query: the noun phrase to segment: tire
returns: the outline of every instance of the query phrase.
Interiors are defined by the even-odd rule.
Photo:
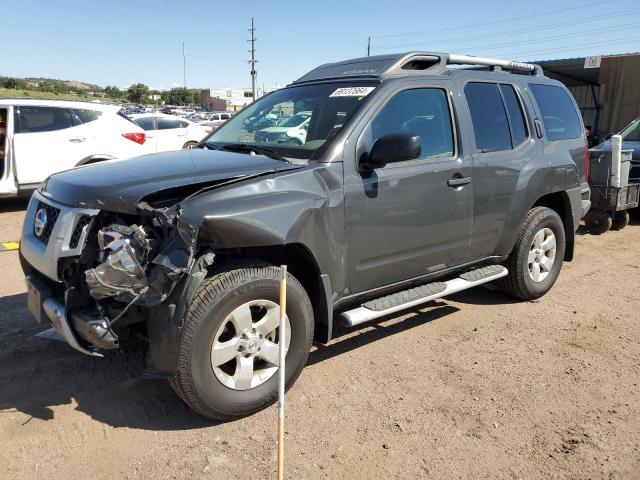
[[[597,210],[590,210],[585,217],[585,224],[590,233],[597,235],[603,234],[607,232],[612,226],[613,222],[611,216],[608,212]]]
[[[257,262],[239,262],[227,266],[204,281],[187,310],[180,340],[176,373],[170,382],[174,389],[190,408],[208,418],[225,421],[240,418],[254,413],[274,403],[277,399],[278,375],[274,373],[260,384],[243,389],[235,388],[222,381],[232,382],[231,371],[227,377],[222,369],[235,365],[235,373],[239,372],[242,353],[226,364],[214,368],[212,348],[216,345],[222,345],[220,330],[232,323],[228,318],[234,318],[231,313],[243,308],[249,302],[279,302],[280,268]],[[296,278],[287,274],[287,316],[290,327],[290,337],[286,358],[286,389],[293,384],[301,372],[307,360],[312,341],[314,324],[313,309],[307,293]],[[255,365],[264,361],[255,356]],[[277,370],[277,366],[268,366],[272,370]],[[234,332],[233,341],[240,333]],[[255,381],[254,369],[251,373]]]
[[[624,210],[616,212],[614,220],[613,218],[611,228],[614,230],[621,230],[625,228],[629,223],[630,219],[630,215],[628,211]]]
[[[194,146],[198,144],[198,142],[194,141],[188,141],[183,145],[182,149],[190,149],[194,147]]]
[[[563,263],[566,245],[566,240],[563,222],[555,211],[546,207],[536,207],[529,211],[524,221],[516,243],[505,265],[509,272],[507,276],[502,278],[497,281],[498,286],[507,293],[515,297],[525,300],[532,300],[540,297],[547,293],[556,281]],[[555,240],[555,250],[544,250],[551,246],[551,237]],[[536,248],[534,241],[542,239],[541,248]],[[536,270],[533,263],[538,263],[537,277],[538,281],[534,280]],[[531,256],[535,257],[534,262],[530,263]],[[537,256],[542,251],[544,255]],[[548,259],[552,259],[549,264]]]

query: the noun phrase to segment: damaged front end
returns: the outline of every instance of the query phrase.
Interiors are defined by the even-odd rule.
[[[67,260],[62,267],[61,275],[66,285],[66,302],[69,320],[76,335],[88,343],[90,349],[113,349],[119,347],[120,336],[124,333],[123,327],[142,322],[147,319],[152,308],[162,304],[169,296],[185,273],[189,272],[193,261],[192,228],[188,225],[180,225],[178,207],[156,209],[144,203],[140,205],[141,215],[129,215],[100,212],[91,222],[87,242],[80,257]]]

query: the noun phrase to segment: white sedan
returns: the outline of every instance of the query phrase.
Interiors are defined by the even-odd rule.
[[[183,149],[191,147],[208,135],[213,130],[209,127],[203,126],[183,118],[172,115],[158,113],[146,114],[135,114],[130,116],[133,122],[144,129],[146,134],[146,141],[150,152],[159,152]]]

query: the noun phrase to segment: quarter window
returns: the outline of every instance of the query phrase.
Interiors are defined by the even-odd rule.
[[[154,130],[154,126],[153,117],[146,117],[142,118],[138,118],[134,120],[135,125],[136,124],[145,130],[145,131]]]
[[[22,133],[45,132],[54,131],[69,128],[73,125],[69,110],[62,108],[21,106],[17,111],[16,133]]]
[[[471,115],[475,134],[476,146],[480,152],[492,152],[512,149],[512,142],[507,115],[497,83],[468,83],[465,88],[465,92]]]
[[[452,122],[446,93],[443,89],[429,88],[407,90],[397,93],[383,108],[370,125],[373,141],[390,134],[403,133],[408,133],[420,136],[422,145],[422,149],[420,159],[441,156],[450,156],[454,153]]]
[[[546,137],[550,140],[556,140],[571,139],[580,137],[583,133],[581,122],[573,102],[564,88],[552,85],[534,84],[530,84],[531,89],[542,114]]]

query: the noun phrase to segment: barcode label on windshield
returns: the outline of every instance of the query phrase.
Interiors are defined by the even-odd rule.
[[[342,88],[337,88],[329,97],[349,97],[354,96],[356,97],[365,96],[375,89],[375,87],[346,87]]]

